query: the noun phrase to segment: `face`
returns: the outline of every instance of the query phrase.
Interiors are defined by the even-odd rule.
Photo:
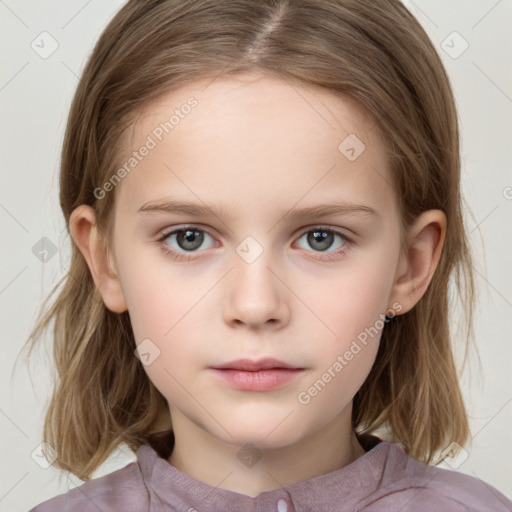
[[[270,448],[294,444],[351,411],[352,398],[364,382],[375,359],[386,312],[398,312],[392,293],[400,251],[399,218],[385,146],[371,120],[353,103],[322,90],[290,84],[275,77],[248,76],[190,84],[163,97],[146,109],[123,140],[122,164],[129,162],[115,188],[116,200],[112,249],[115,267],[130,316],[137,345],[141,344],[146,373],[168,401],[173,422],[191,422],[222,442],[241,446],[248,442]],[[253,373],[212,369],[238,359],[258,360],[274,358],[296,369]],[[194,208],[177,204],[190,203]]]

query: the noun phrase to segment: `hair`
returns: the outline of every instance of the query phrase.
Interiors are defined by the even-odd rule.
[[[200,79],[256,73],[276,76],[283,80],[314,87],[353,100],[370,114],[386,142],[404,231],[424,210],[441,209],[447,217],[447,231],[441,257],[428,289],[413,309],[386,322],[373,368],[353,399],[353,430],[362,434],[387,429],[388,441],[400,443],[411,457],[430,464],[437,452],[453,442],[463,447],[469,439],[469,426],[454,361],[449,310],[452,304],[451,283],[465,314],[465,348],[471,338],[471,315],[474,304],[473,274],[462,212],[458,119],[452,89],[439,55],[421,25],[398,0],[130,0],[118,11],[99,38],[85,66],[71,106],[62,148],[60,175],[60,203],[68,229],[72,211],[81,204],[93,206],[107,250],[110,242],[115,192],[98,199],[93,191],[106,182],[119,166],[119,141],[147,105],[173,90]],[[167,401],[150,381],[134,351],[136,346],[128,312],[114,313],[105,307],[85,260],[73,243],[70,267],[43,302],[36,324],[26,342],[30,349],[53,322],[53,355],[57,372],[44,423],[44,438],[59,454],[54,464],[86,481],[122,442],[135,451],[154,433],[172,427]]]

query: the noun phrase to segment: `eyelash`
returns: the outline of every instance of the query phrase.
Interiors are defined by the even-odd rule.
[[[185,226],[162,233],[162,235],[157,241],[160,245],[164,253],[168,255],[177,261],[189,261],[195,258],[194,253],[198,251],[188,253],[182,253],[170,248],[166,241],[171,236],[182,231],[193,230],[208,234],[209,236],[213,238],[207,231],[196,226],[192,225],[185,225]],[[316,256],[313,258],[323,261],[329,261],[335,259],[344,254],[348,246],[354,242],[343,233],[335,229],[321,226],[315,226],[303,232],[298,238],[299,239],[305,235],[312,232],[323,232],[337,235],[344,241],[343,246],[334,251],[323,253],[317,251],[318,254],[325,254],[321,257]]]

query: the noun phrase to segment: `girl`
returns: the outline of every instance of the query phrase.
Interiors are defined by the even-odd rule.
[[[453,95],[441,61],[421,26],[398,0],[130,0],[102,33],[85,69],[70,112],[62,156],[60,201],[73,243],[71,267],[58,296],[30,335],[30,348],[53,320],[58,379],[45,421],[44,437],[56,456],[54,464],[88,482],[35,507],[33,511],[261,510],[422,511],[512,510],[510,500],[478,479],[431,465],[465,447],[470,433],[450,347],[448,292],[452,276],[470,319],[473,300],[472,267],[461,213],[459,138]],[[137,461],[98,479],[90,476],[122,442],[136,452]]]

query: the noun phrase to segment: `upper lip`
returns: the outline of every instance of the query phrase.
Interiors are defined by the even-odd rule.
[[[301,369],[297,367],[273,358],[264,358],[256,360],[248,359],[239,359],[215,366],[212,368],[219,369],[234,369],[246,371],[255,371],[281,368],[288,369]]]

